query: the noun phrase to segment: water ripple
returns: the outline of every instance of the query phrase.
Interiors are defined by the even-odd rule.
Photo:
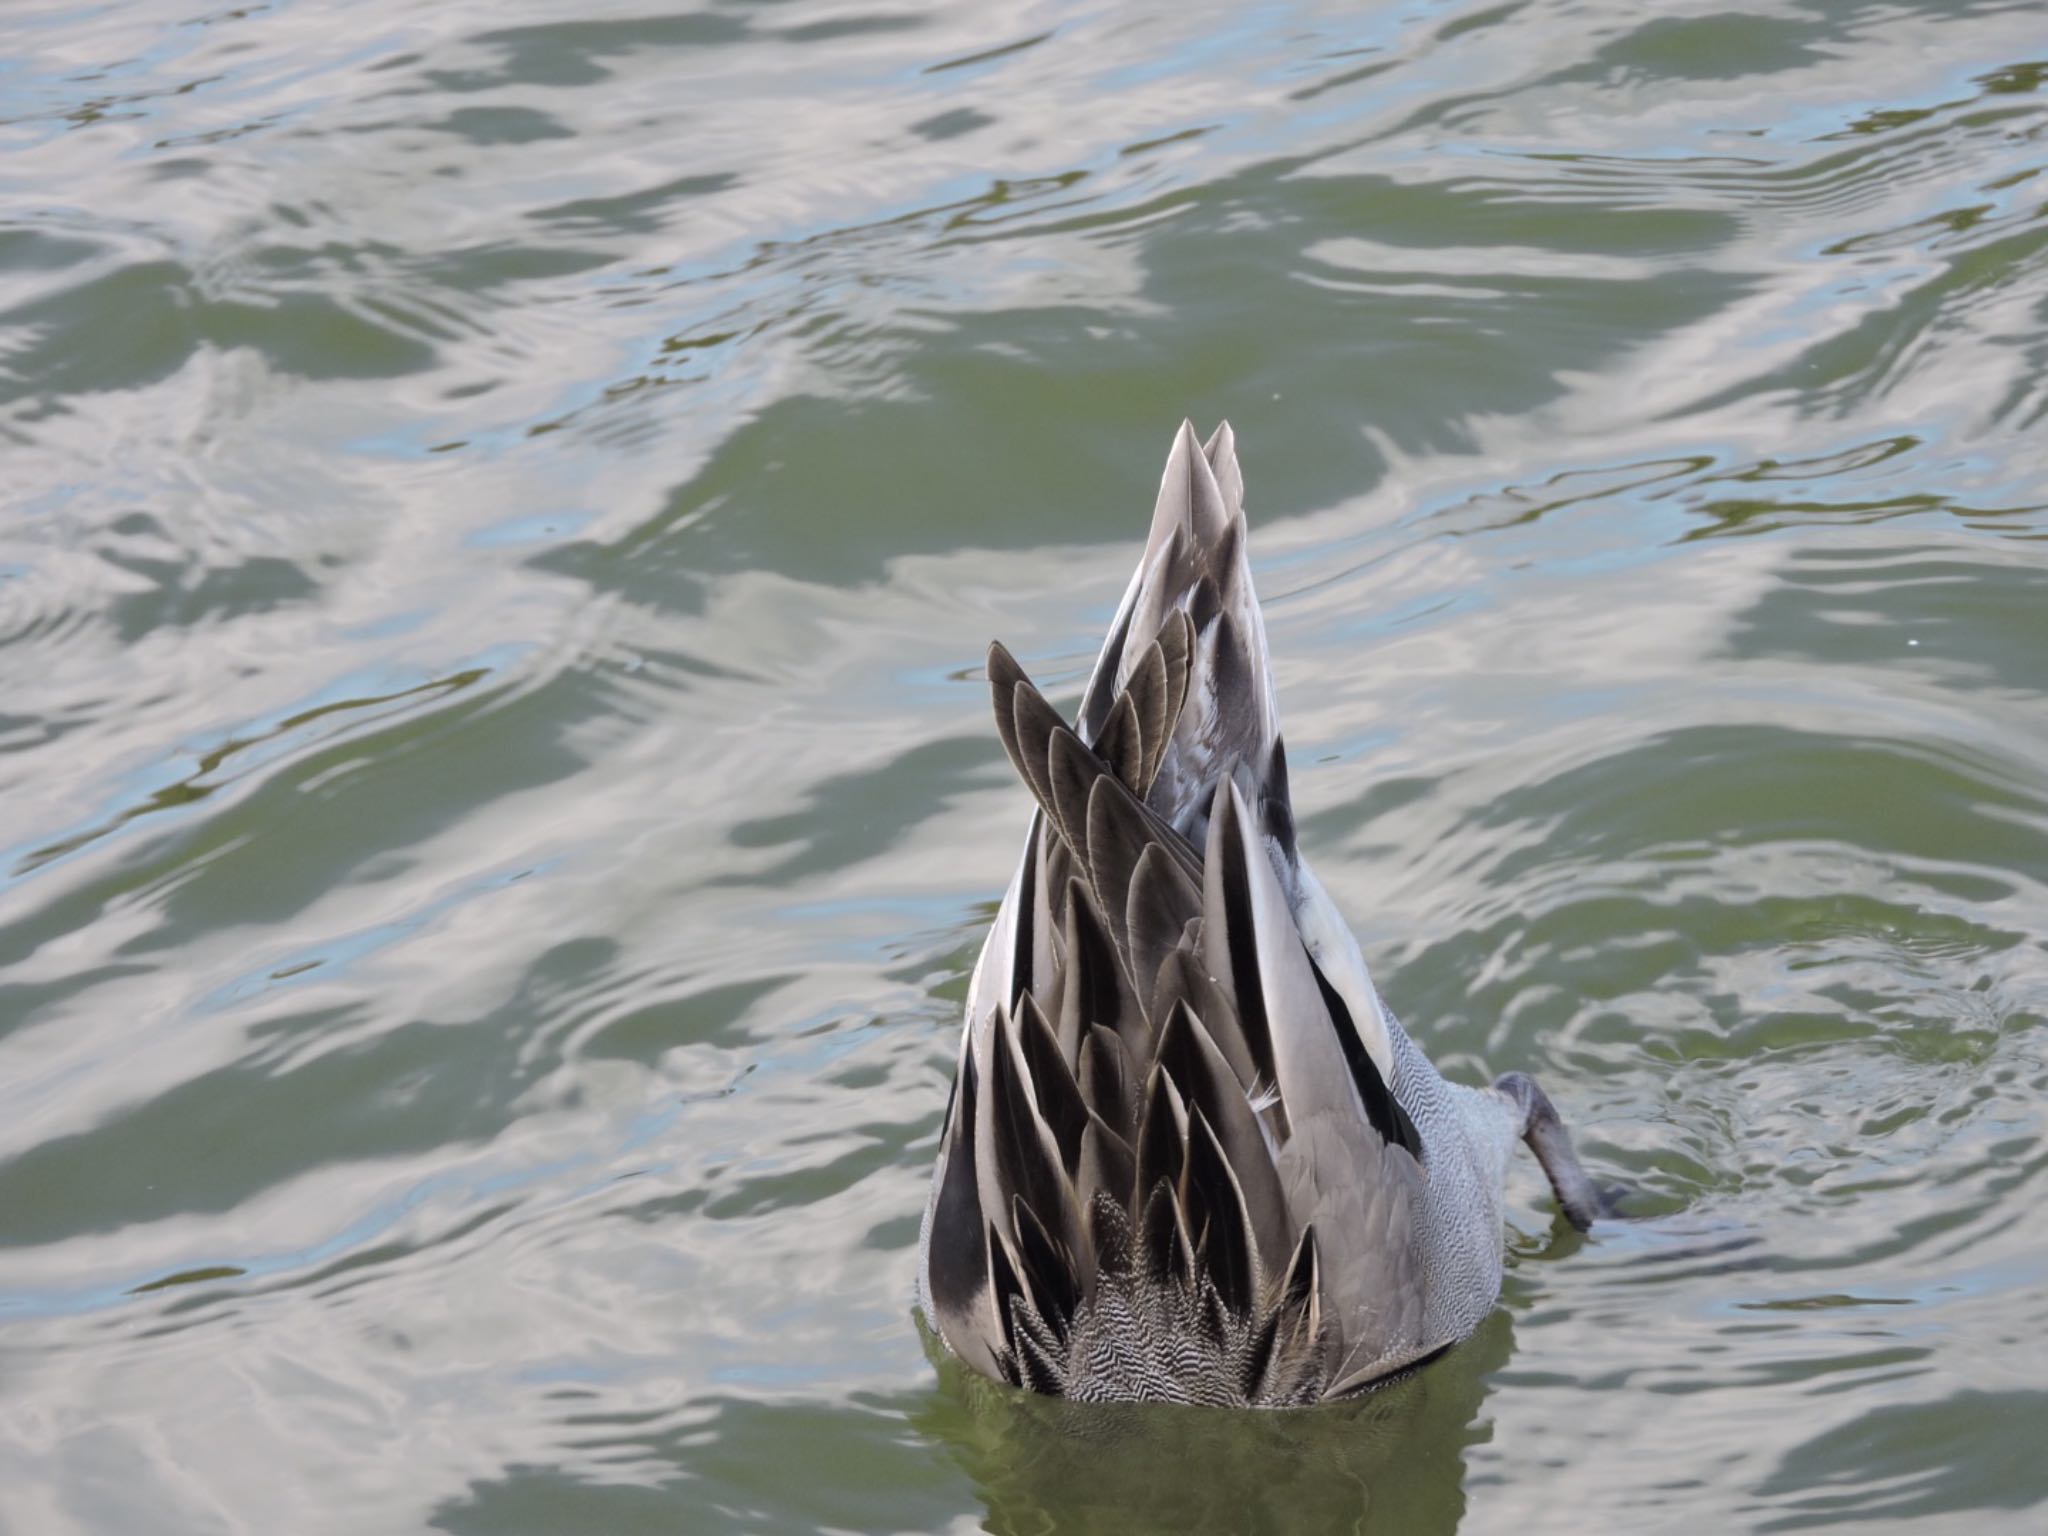
[[[1652,14],[1599,1],[1254,7],[1229,16],[1053,3],[623,7],[164,6],[13,7],[0,29],[0,423],[14,493],[0,557],[0,1484],[22,1529],[1402,1530],[1771,1529],[1929,1519],[2021,1530],[2048,1500],[2034,1454],[2048,1079],[2048,715],[2043,712],[2043,66],[2037,6],[1999,1]],[[1536,1070],[1640,1218],[1579,1237],[1517,1165],[1504,1304],[1466,1348],[1366,1403],[1284,1420],[1074,1413],[937,1371],[905,1318],[919,1213],[971,960],[1021,833],[1022,802],[986,722],[979,658],[999,634],[1070,707],[1141,537],[1160,446],[1182,411],[1239,428],[1304,838],[1404,1020],[1454,1074]]]

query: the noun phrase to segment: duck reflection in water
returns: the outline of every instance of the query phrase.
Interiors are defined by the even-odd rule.
[[[1492,1437],[1482,1406],[1489,1379],[1512,1354],[1512,1320],[1496,1309],[1468,1340],[1422,1369],[1402,1373],[1357,1396],[1303,1411],[1276,1414],[1131,1403],[1087,1404],[1018,1391],[969,1371],[928,1329],[919,1328],[939,1375],[938,1386],[912,1420],[922,1433],[944,1446],[970,1477],[988,1512],[981,1527],[1000,1536],[1138,1536],[1139,1532],[1292,1534],[1313,1531],[1419,1536],[1456,1530],[1465,1512],[1466,1452]]]

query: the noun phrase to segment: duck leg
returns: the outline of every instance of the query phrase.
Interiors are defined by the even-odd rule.
[[[1565,1216],[1577,1230],[1587,1231],[1596,1218],[1617,1215],[1614,1200],[1591,1180],[1578,1159],[1568,1133],[1550,1098],[1532,1077],[1519,1071],[1500,1076],[1493,1085],[1521,1114],[1521,1136],[1539,1161],[1553,1188]]]

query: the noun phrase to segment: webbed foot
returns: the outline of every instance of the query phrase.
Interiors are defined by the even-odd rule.
[[[1569,1136],[1552,1102],[1534,1079],[1525,1073],[1511,1072],[1498,1077],[1493,1086],[1522,1112],[1521,1135],[1545,1171],[1566,1217],[1578,1231],[1588,1231],[1595,1220],[1620,1216],[1619,1201],[1629,1193],[1622,1185],[1597,1186],[1580,1163]]]

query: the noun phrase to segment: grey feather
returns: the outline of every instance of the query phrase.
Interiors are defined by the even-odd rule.
[[[1124,932],[1134,987],[1138,995],[1154,1000],[1148,1014],[1154,1021],[1165,1017],[1157,1002],[1162,971],[1180,950],[1189,924],[1200,916],[1201,890],[1168,854],[1154,843],[1144,847],[1133,865],[1125,899]]]
[[[1284,1264],[1295,1235],[1273,1159],[1274,1151],[1243,1088],[1200,1020],[1181,1002],[1162,1029],[1157,1059],[1203,1116],[1219,1143],[1219,1149],[1242,1189],[1255,1246],[1264,1269],[1276,1270]]]
[[[1141,795],[1145,788],[1146,746],[1143,727],[1132,695],[1128,691],[1118,697],[1093,745],[1096,752],[1120,781]]]

